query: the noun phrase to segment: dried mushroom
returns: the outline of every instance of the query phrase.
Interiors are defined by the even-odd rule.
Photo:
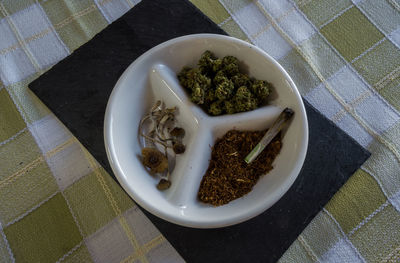
[[[184,145],[180,142],[178,142],[173,145],[173,150],[176,154],[180,154],[184,153],[186,148],[185,149],[185,145]]]
[[[169,180],[162,178],[157,185],[157,189],[160,190],[164,190],[168,189],[171,185],[171,182]]]
[[[185,134],[185,130],[184,129],[179,127],[176,127],[174,128],[169,132],[171,136],[173,136],[179,138],[183,138]]]
[[[182,154],[185,150],[185,145],[181,142],[185,134],[185,130],[180,127],[171,128],[175,123],[175,115],[178,109],[176,107],[172,108],[165,108],[165,104],[160,101],[157,101],[148,114],[143,117],[139,125],[139,135],[144,138],[144,142],[145,146],[142,147],[142,164],[149,169],[150,174],[157,174],[162,177],[157,185],[157,189],[161,190],[165,190],[169,188],[171,184],[170,177],[170,169],[168,156],[168,148],[175,154]]]
[[[146,147],[142,149],[142,162],[146,167],[150,168],[150,172],[153,173],[161,173],[165,171],[168,167],[168,161],[164,154],[163,154],[158,150],[154,148],[150,148]]]

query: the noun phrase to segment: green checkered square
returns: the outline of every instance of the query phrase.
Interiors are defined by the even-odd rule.
[[[236,13],[236,12],[252,3],[252,1],[250,0],[242,0],[238,1],[221,1],[219,2],[223,2],[224,6],[228,10],[232,13]]]
[[[33,0],[24,0],[22,1],[1,1],[3,9],[2,7],[0,10],[5,9],[5,12],[9,15],[11,15],[17,12],[29,7],[29,6],[34,4],[36,2]],[[1,11],[0,14],[0,19],[4,17],[4,11]]]
[[[292,78],[300,92],[303,95],[307,94],[311,90],[320,84],[321,82],[318,77],[310,66],[302,57],[297,51],[291,50],[288,55],[279,61],[280,63],[285,69]]]
[[[123,212],[132,206],[133,202],[129,199],[123,191],[106,173],[101,167],[95,171],[79,180],[73,184],[64,192],[67,199],[73,210],[85,236],[87,236],[93,233],[111,220],[117,215],[111,204],[113,199],[115,200],[117,207]],[[103,179],[106,183],[106,185],[101,184]]]
[[[219,1],[211,0],[190,0],[193,4],[209,17],[214,23],[218,24],[222,22],[227,19],[230,15],[229,14],[221,4]]]
[[[371,174],[376,176],[379,181],[380,187],[384,190],[386,197],[394,197],[399,191],[399,178],[400,164],[395,154],[392,150],[387,147],[382,147],[382,143],[375,141],[368,146],[368,150],[373,153],[371,156],[363,165],[368,172],[369,170]],[[399,137],[394,137],[400,133],[399,128],[399,121],[393,125],[381,135],[383,139],[386,139],[389,144],[394,148],[399,147]],[[396,151],[399,152],[400,148]],[[396,199],[393,200],[396,202]]]
[[[326,79],[336,72],[342,67],[345,66],[345,62],[338,56],[320,35],[316,34],[314,36],[307,40],[303,42],[300,46],[304,53],[310,58],[311,62],[319,71],[324,77]]]
[[[347,11],[327,25],[323,27],[320,31],[327,39],[342,55],[349,62],[360,55],[365,51],[370,48],[381,39],[384,37],[375,27],[356,7],[352,7]]]
[[[280,258],[278,262],[281,263],[306,262],[314,262],[314,261],[310,256],[310,255],[305,249],[298,239],[296,239],[291,245],[282,257]]]
[[[393,144],[394,147],[399,151],[400,151],[400,139],[399,141],[400,135],[400,120],[383,134],[382,135],[383,137]],[[400,83],[400,80],[399,81]]]
[[[379,89],[379,94],[388,102],[399,111],[400,111],[400,76],[399,76],[395,78],[382,88]],[[400,71],[400,67],[398,70]],[[400,135],[399,137],[396,138],[400,138]]]
[[[106,183],[110,190],[112,195],[116,201],[118,206],[121,211],[122,212],[123,212],[134,206],[134,202],[132,200],[127,194],[112,178],[103,168],[100,168],[100,172],[105,180]]]
[[[400,50],[393,45],[390,41],[385,40],[355,62],[353,64],[357,70],[364,78],[369,84],[374,85],[397,68],[400,67]]]
[[[41,3],[42,6],[59,35],[63,41],[70,50],[74,50],[86,42],[108,25],[107,22],[92,0],[76,0],[72,1],[50,0]]]
[[[27,129],[21,132],[12,140],[1,146],[0,147],[0,165],[1,169],[0,176],[0,184],[10,176],[16,173],[31,163],[35,160],[40,157],[41,153],[33,137]]]
[[[0,219],[3,224],[6,224],[15,219],[45,200],[53,194],[58,191],[58,187],[52,174],[45,161],[40,161],[33,162],[21,170],[9,177],[0,184]]]
[[[336,194],[326,206],[326,208],[334,217],[339,223],[345,233],[347,234],[353,230],[358,224],[382,205],[386,201],[385,197],[376,181],[370,176],[361,170],[358,170]],[[346,213],[343,211],[349,211]]]
[[[319,28],[320,27],[342,11],[352,5],[351,0],[340,0],[334,1],[318,0],[308,1],[300,0],[296,0],[299,7],[308,18],[314,24]],[[307,2],[304,5],[303,2]]]
[[[82,246],[81,246],[62,261],[64,263],[80,263],[84,262],[86,263],[93,262],[91,258],[91,256],[86,246],[82,244]]]
[[[55,262],[74,247],[81,242],[82,238],[65,201],[61,194],[57,194],[47,202],[19,221],[3,229],[17,262]]]
[[[313,249],[313,253],[318,257],[321,257],[333,246],[342,238],[342,233],[340,233],[338,228],[333,223],[331,218],[326,213],[322,212],[318,214],[302,233],[302,237],[307,244]]]
[[[0,89],[0,143],[8,139],[17,133],[17,132],[26,127],[25,123],[5,88]]]
[[[20,216],[40,203],[53,194],[58,190],[58,186],[47,165],[44,161],[35,162],[9,177],[0,184],[0,219],[2,224],[6,224]]]
[[[231,36],[244,40],[248,39],[247,38],[246,34],[242,31],[240,27],[238,26],[234,20],[230,20],[221,26],[221,28],[225,31]]]
[[[395,251],[395,249],[399,249],[400,233],[400,214],[390,205],[377,214],[350,237],[353,244],[363,256],[367,262],[399,262],[397,261],[380,261]]]
[[[108,199],[103,189],[96,176],[95,171],[89,175],[82,178],[76,182],[74,184],[64,191],[65,196],[69,203],[85,236],[87,236],[93,233],[98,229],[103,226],[115,217],[115,213],[112,208]]]
[[[41,119],[50,113],[49,109],[41,102],[31,90],[27,87],[29,83],[36,79],[39,75],[39,73],[36,73],[21,81],[14,84],[10,85],[9,90],[10,94],[12,95],[15,100],[16,106],[17,104],[22,111],[28,124],[32,124],[33,122]]]

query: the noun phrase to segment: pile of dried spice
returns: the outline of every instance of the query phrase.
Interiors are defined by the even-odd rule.
[[[168,156],[168,149],[172,149],[174,154],[181,154],[185,152],[185,146],[182,142],[185,132],[184,128],[175,127],[175,114],[178,110],[176,107],[172,108],[166,108],[163,102],[157,101],[148,114],[143,117],[139,125],[139,135],[144,138],[144,144],[142,148],[142,164],[150,169],[148,170],[151,175],[158,174],[162,177],[157,185],[158,190],[165,190],[169,188],[171,184],[170,177],[170,170]]]
[[[272,85],[266,81],[252,78],[240,71],[239,62],[237,58],[233,56],[226,56],[222,58],[217,58],[211,51],[205,51],[202,55],[198,63],[198,68],[184,67],[178,75],[178,78],[181,85],[190,92],[190,97],[193,102],[199,105],[209,114],[214,115],[230,114],[252,110],[264,105],[272,89]]]
[[[241,197],[251,191],[253,187],[261,176],[273,169],[272,163],[281,150],[282,145],[280,132],[277,134],[271,142],[254,161],[249,164],[245,162],[246,155],[254,148],[264,135],[266,131],[244,131],[230,130],[222,138],[218,139],[212,149],[211,159],[207,170],[201,182],[198,194],[199,201],[217,206],[226,204],[233,200]]]

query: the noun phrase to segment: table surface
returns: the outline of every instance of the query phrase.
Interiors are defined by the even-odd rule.
[[[154,46],[177,36],[205,32],[219,34],[225,34],[222,30],[188,2],[184,0],[169,1],[168,9],[162,8],[163,0],[147,0],[142,2],[50,70],[31,83],[29,87],[75,136],[102,166],[113,176],[107,157],[103,141],[103,118],[109,96],[120,75],[135,59]],[[291,188],[275,205],[259,216],[242,224],[221,229],[205,230],[193,229],[174,225],[145,212],[148,217],[183,258],[189,262],[253,261],[268,262],[276,262],[312,219],[368,157],[369,153],[350,137],[313,108],[309,103],[305,102],[309,127],[309,145],[306,158],[301,172]],[[151,18],[155,13],[159,17],[155,20]],[[169,17],[168,12],[173,12],[175,16]],[[331,154],[325,154],[328,148]]]
[[[115,183],[111,181],[104,171],[47,109],[26,87],[29,83],[107,26],[138,2],[129,0],[91,1],[37,1],[0,1],[0,180],[0,259],[5,262],[14,261],[46,262],[64,260],[117,262],[122,261],[161,262],[182,260],[166,240]],[[355,1],[312,1],[308,0],[282,1],[198,1],[193,3],[230,35],[249,41],[265,50],[281,63],[293,78],[305,99],[372,153],[371,158],[358,170],[308,226],[281,258],[282,262],[345,261],[354,262],[397,261],[400,256],[400,152],[399,90],[400,48],[400,27],[399,2],[392,0],[375,2],[367,0]],[[116,247],[112,252],[101,248]],[[132,227],[138,224],[144,227]]]

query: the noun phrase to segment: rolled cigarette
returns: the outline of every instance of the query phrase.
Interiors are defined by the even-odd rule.
[[[266,133],[260,141],[246,157],[245,162],[249,164],[258,157],[258,156],[272,140],[282,129],[291,118],[294,114],[293,110],[289,108],[285,108],[278,117],[273,124],[272,127],[269,128]]]

